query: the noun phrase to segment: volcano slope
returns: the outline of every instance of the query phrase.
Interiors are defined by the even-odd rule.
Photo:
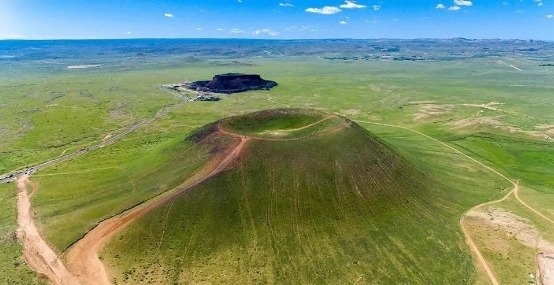
[[[341,117],[315,111],[287,109],[266,111],[224,119],[211,126],[212,135],[247,137],[249,141],[233,166],[198,185],[171,201],[140,218],[113,238],[101,254],[112,282],[118,284],[242,284],[261,283],[284,284],[467,284],[472,282],[475,270],[462,238],[447,190],[409,164],[393,149],[358,125]]]

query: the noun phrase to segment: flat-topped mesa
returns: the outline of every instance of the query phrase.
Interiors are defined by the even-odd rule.
[[[218,93],[236,93],[254,90],[267,90],[278,85],[275,81],[265,80],[259,75],[254,74],[228,73],[226,74],[215,75],[211,81],[198,81],[187,84],[186,85],[189,89],[207,91]]]

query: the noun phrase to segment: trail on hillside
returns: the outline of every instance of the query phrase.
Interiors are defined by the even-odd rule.
[[[30,184],[33,188],[33,194],[36,190],[36,185],[34,185],[28,179],[29,175],[22,175],[17,180],[18,197],[17,202],[17,219],[19,227],[17,234],[23,246],[23,253],[27,264],[37,273],[44,276],[54,284],[72,285],[80,283],[67,270],[57,254],[52,250],[39,233],[34,223],[30,200],[27,191],[26,184]]]
[[[522,200],[519,195],[519,191],[515,191],[514,194],[517,200],[523,205],[531,211],[542,218],[551,223],[554,224],[554,220],[553,220],[550,218],[541,213],[537,210]]]
[[[504,201],[514,194],[517,201],[534,213],[550,223],[554,224],[554,220],[546,216],[522,200],[519,195],[519,183],[512,180],[497,171],[477,160],[465,154],[453,147],[432,137],[431,137],[420,132],[406,127],[380,123],[367,121],[361,121],[359,120],[355,122],[372,124],[397,128],[404,129],[418,134],[436,142],[475,162],[511,183],[515,187],[503,197],[498,200],[488,202],[477,205],[464,213],[460,219],[460,226],[466,238],[466,242],[481,264],[486,272],[491,282],[495,285],[499,284],[491,269],[470,236],[468,231],[464,224],[465,219],[470,211],[475,210],[481,207],[490,205]],[[554,273],[554,262],[542,262],[537,264],[542,275],[548,275],[548,278],[553,278]],[[547,256],[546,254],[540,253],[536,256]],[[543,283],[546,285],[550,283]]]
[[[217,127],[218,132],[232,136],[238,136],[249,139],[263,141],[293,141],[302,140],[310,137],[313,135],[326,135],[334,133],[348,127],[348,123],[344,123],[335,128],[324,131],[317,132],[309,136],[296,137],[290,138],[270,138],[253,136],[249,135],[239,134],[234,133],[225,129],[218,123]],[[296,131],[305,129],[321,123],[335,117],[336,116],[330,116],[310,124],[309,125],[294,129],[286,130],[286,132]]]
[[[436,142],[450,149],[466,158],[471,160],[506,180],[513,184],[514,188],[501,199],[480,204],[473,207],[464,213],[460,218],[459,223],[466,240],[467,244],[487,274],[488,277],[493,285],[500,285],[492,270],[471,237],[464,223],[467,213],[478,208],[504,201],[510,197],[512,193],[516,193],[519,189],[518,183],[513,181],[497,171],[477,160],[465,154],[453,147],[432,137],[431,137],[420,132],[406,127],[379,123],[367,121],[356,121],[356,122],[372,124],[404,129],[418,134]]]
[[[501,199],[480,204],[473,207],[465,212],[461,217],[459,221],[462,231],[466,239],[466,242],[477,258],[482,265],[488,276],[490,280],[493,285],[500,285],[492,270],[486,261],[486,260],[479,250],[477,246],[473,240],[467,228],[464,223],[468,213],[482,207],[502,202],[506,200],[515,192],[519,189],[519,185],[514,183],[514,188],[503,197]]]
[[[151,211],[175,199],[181,194],[205,181],[228,168],[238,157],[249,140],[249,138],[233,134],[233,137],[240,139],[240,142],[227,150],[209,163],[195,175],[173,191],[167,192],[150,200],[136,206],[118,215],[101,222],[70,248],[67,254],[68,267],[71,271],[83,284],[106,285],[111,284],[104,266],[100,260],[98,254],[109,240],[117,233],[134,221]]]

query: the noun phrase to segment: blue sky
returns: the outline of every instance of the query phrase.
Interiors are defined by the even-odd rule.
[[[0,0],[0,39],[13,38],[38,39],[143,38],[274,38],[278,39],[321,38],[446,38],[456,37],[477,38],[512,38],[554,40],[554,0],[404,0],[359,0],[355,1],[333,0],[180,0]]]

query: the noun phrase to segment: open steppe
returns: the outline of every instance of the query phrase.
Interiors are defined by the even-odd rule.
[[[554,156],[553,147],[554,69],[541,65],[553,61],[544,54],[510,53],[489,56],[420,61],[328,60],[324,56],[306,54],[267,58],[238,56],[211,58],[207,55],[171,54],[164,57],[113,54],[113,58],[83,51],[74,57],[54,59],[51,54],[18,60],[0,60],[0,173],[8,173],[80,151],[75,157],[38,170],[30,176],[31,215],[39,233],[71,273],[71,249],[101,222],[157,201],[163,201],[117,231],[100,252],[100,260],[106,268],[108,283],[288,283],[315,283],[506,284],[539,283],[537,264],[545,264],[554,238]],[[270,91],[257,91],[233,95],[218,102],[187,102],[157,87],[161,84],[198,80],[229,72],[255,73],[280,83]],[[47,276],[34,274],[25,262],[17,237],[16,184],[0,184],[0,243],[0,281],[10,284],[47,283]],[[258,120],[251,112],[288,107],[312,110],[309,115]],[[248,138],[239,154],[229,156],[243,138]],[[67,69],[78,64],[97,68]]]

